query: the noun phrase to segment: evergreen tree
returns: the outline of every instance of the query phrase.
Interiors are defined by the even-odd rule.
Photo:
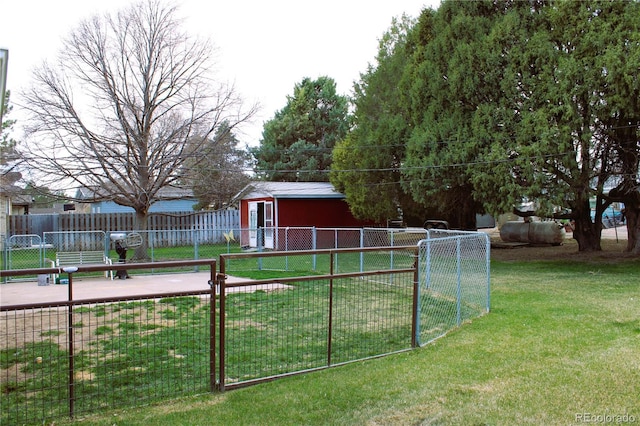
[[[401,19],[394,19],[390,28],[380,40],[375,65],[369,65],[367,72],[361,74],[360,79],[354,86],[355,126],[347,137],[335,147],[332,168],[331,181],[337,189],[345,194],[353,214],[357,217],[383,223],[386,219],[395,219],[400,213],[404,220],[415,224],[424,222],[424,207],[416,203],[401,185],[401,167],[405,154],[405,146],[410,129],[406,116],[407,108],[399,88],[413,45],[409,33],[414,21],[404,15]]]
[[[332,151],[336,143],[345,137],[349,128],[348,98],[337,94],[335,81],[328,77],[321,77],[316,80],[305,78],[300,83],[295,85],[293,95],[287,98],[287,105],[275,114],[274,118],[265,123],[262,140],[259,147],[253,149],[252,154],[255,159],[255,170],[259,177],[272,181],[329,181],[328,173],[332,160]]]

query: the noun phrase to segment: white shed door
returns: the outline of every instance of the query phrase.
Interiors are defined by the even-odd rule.
[[[257,247],[257,239],[258,217],[258,202],[248,202],[249,220],[249,247]]]

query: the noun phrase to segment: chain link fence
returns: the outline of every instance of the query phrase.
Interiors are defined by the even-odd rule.
[[[43,238],[44,246],[46,249],[46,255],[50,256],[58,251],[100,251],[108,253],[108,243],[107,234],[102,231],[62,231],[60,232],[43,232]]]
[[[426,231],[422,229],[351,228],[285,227],[287,228],[228,229],[159,230],[136,232],[141,237],[142,249],[129,248],[126,255],[128,261],[161,262],[166,261],[216,258],[222,254],[249,252],[287,251],[415,245],[420,240],[426,237]],[[115,245],[111,238],[112,233],[100,231],[65,232],[45,232],[42,238],[37,235],[17,235],[9,238],[3,252],[2,270],[55,266],[56,253],[63,252],[100,251],[114,263],[118,262],[119,257],[115,250]],[[289,259],[284,258],[276,264],[256,265],[250,268],[290,270]],[[152,270],[148,273],[167,272],[166,270]],[[10,281],[14,277],[6,276],[4,281]],[[315,264],[316,260],[312,258],[308,263]],[[255,233],[255,241],[248,237]]]
[[[417,330],[418,344],[424,345],[444,335],[450,330],[459,326],[464,322],[489,312],[490,302],[490,243],[488,235],[481,233],[436,230],[429,232],[429,238],[419,242],[418,267],[419,284],[418,293],[418,309],[420,317]]]

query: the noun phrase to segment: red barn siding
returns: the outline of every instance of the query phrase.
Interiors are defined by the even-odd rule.
[[[347,203],[342,199],[277,199],[277,225],[280,227],[292,226],[314,226],[320,228],[347,227],[360,227],[365,225],[365,223],[354,218],[350,211]]]

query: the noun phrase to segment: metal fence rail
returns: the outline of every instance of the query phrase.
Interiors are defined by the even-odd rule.
[[[75,212],[71,214],[44,214],[8,215],[8,235],[29,234],[36,234],[41,235],[45,232],[68,231],[102,231],[106,233],[129,231],[135,230],[136,217],[134,212],[126,213],[83,213]],[[239,227],[239,210],[219,210],[195,212],[191,211],[167,213],[160,213],[152,212],[148,215],[146,229],[158,230],[191,229],[233,229]]]

